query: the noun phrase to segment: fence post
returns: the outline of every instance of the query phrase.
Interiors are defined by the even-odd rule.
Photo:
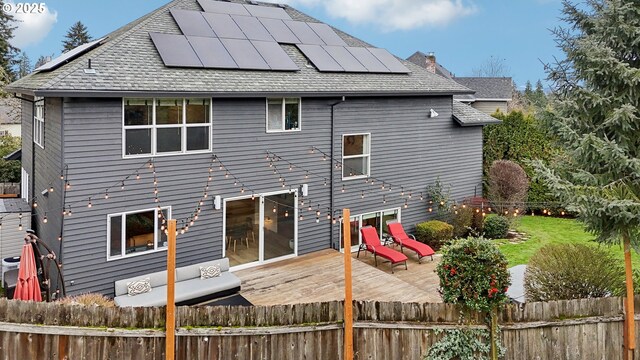
[[[350,218],[350,209],[343,209],[343,235],[344,241],[343,245],[344,255],[344,267],[345,289],[344,314],[344,360],[353,360],[353,316],[352,283],[351,259]]]
[[[168,241],[167,264],[167,294],[166,317],[166,322],[165,326],[166,330],[165,345],[165,360],[175,360],[175,275],[176,235],[176,220],[171,218],[168,222]]]

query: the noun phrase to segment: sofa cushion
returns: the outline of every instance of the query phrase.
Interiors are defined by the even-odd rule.
[[[124,295],[122,296],[117,296],[113,299],[117,306],[124,307],[141,307],[162,306],[166,305],[167,287],[165,284],[165,286],[153,287],[153,291],[133,296]]]
[[[221,271],[220,266],[216,264],[217,265],[212,265],[204,267],[200,265],[200,278],[203,279],[218,277],[221,275]]]
[[[229,269],[229,262],[228,258],[223,258],[217,260],[200,263],[183,267],[177,268],[176,273],[176,282],[180,282],[186,280],[197,278],[199,279],[201,275],[200,272],[200,267],[205,267],[213,265],[219,265],[222,272],[227,272]]]
[[[176,283],[175,298],[176,303],[216,293],[221,291],[228,290],[233,288],[240,287],[241,283],[240,279],[229,271],[224,272],[218,277],[206,279],[201,279],[198,277],[188,280],[181,281]]]
[[[140,280],[145,278],[149,278],[150,285],[154,289],[159,286],[167,285],[167,271],[166,270],[162,271],[153,273],[140,275],[135,277],[119,280],[115,282],[115,296],[125,295],[128,293],[127,284],[133,281]]]
[[[128,296],[134,296],[149,292],[152,290],[149,277],[143,279],[132,281],[127,283],[127,290]]]

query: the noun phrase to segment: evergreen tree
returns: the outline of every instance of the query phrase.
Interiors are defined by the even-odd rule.
[[[30,60],[27,54],[23,51],[21,54],[20,58],[18,60],[18,75],[17,73],[18,78],[21,78],[31,73],[32,69]]]
[[[15,79],[16,74],[13,68],[17,63],[17,59],[18,49],[8,42],[13,38],[13,32],[16,27],[14,24],[15,20],[14,16],[7,12],[0,10],[0,66],[3,68],[9,80],[9,82]],[[4,1],[0,0],[0,9],[4,6]]]
[[[525,86],[524,94],[527,99],[529,99],[532,97],[533,91],[531,82],[528,79]]]
[[[536,107],[540,109],[546,107],[548,101],[541,81],[539,79],[536,83],[536,87],[533,96],[535,104]]]
[[[75,48],[80,45],[87,43],[91,41],[91,37],[88,32],[87,27],[79,21],[74,24],[70,28],[65,36],[65,40],[63,42],[63,52],[65,52]]]
[[[34,69],[36,69],[41,66],[50,61],[54,56],[54,54],[50,55],[52,56],[47,56],[41,55],[36,62],[34,66]]]
[[[565,0],[563,4],[563,19],[569,26],[553,30],[557,41],[567,58],[547,67],[549,79],[553,81],[554,100],[551,108],[548,126],[568,155],[551,167],[540,162],[535,164],[537,174],[543,178],[555,194],[561,197],[568,207],[577,213],[579,219],[601,244],[624,245],[627,290],[625,334],[634,329],[634,311],[630,247],[640,247],[640,135],[640,41],[640,7],[637,0],[591,0],[585,3],[575,4]],[[635,349],[635,336],[625,337],[626,350]],[[625,359],[632,353],[627,351]]]

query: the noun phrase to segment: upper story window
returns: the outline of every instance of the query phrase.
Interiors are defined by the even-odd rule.
[[[167,239],[158,213],[162,210],[162,215],[166,219],[171,218],[171,208],[159,208],[108,215],[107,219],[108,239],[108,252],[107,256],[108,260],[136,255],[159,250],[163,250],[167,248]]]
[[[211,99],[169,99],[163,98],[161,99],[124,99],[124,139],[123,150],[125,156],[148,155],[163,155],[207,152],[211,151]]]
[[[45,128],[44,124],[45,120],[45,110],[44,98],[40,97],[36,97],[34,101],[33,127],[33,141],[39,146],[44,149],[44,132]]]
[[[269,98],[267,101],[267,132],[299,131],[301,127],[301,98]]]
[[[349,134],[343,136],[342,161],[343,179],[348,179],[368,177],[370,174],[370,134]]]

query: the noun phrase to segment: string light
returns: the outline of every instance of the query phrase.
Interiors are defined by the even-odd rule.
[[[384,194],[383,197],[383,204],[386,204],[387,200],[386,202],[386,194]]]
[[[61,172],[60,176],[60,180],[64,180],[64,172]]]
[[[136,180],[140,180],[140,176],[138,171],[136,169]]]
[[[401,196],[404,196],[404,187],[401,187]]]
[[[108,189],[105,190],[105,194],[104,196],[105,200],[109,198]]]
[[[45,211],[45,214],[43,218],[43,223],[47,223],[48,221],[47,214]]]
[[[404,207],[405,209],[408,208],[408,201],[405,199]]]
[[[343,194],[345,191],[345,186],[343,183],[341,191]]]
[[[125,184],[124,179],[121,183],[121,190],[124,190],[125,186]]]
[[[37,200],[34,199],[33,204],[32,203],[33,208],[37,208],[38,206]]]
[[[53,186],[50,186],[49,191],[50,193],[54,192],[54,190]]]
[[[326,218],[328,219],[326,220],[331,220],[331,214],[332,213],[328,212]]]
[[[289,216],[288,210],[285,210],[284,216],[287,217]]]
[[[71,188],[71,185],[69,181],[66,181],[65,184],[65,189],[68,190]]]
[[[364,199],[365,195],[364,190],[361,192],[361,199]]]
[[[18,228],[19,231],[22,231],[23,230],[23,226],[22,223],[19,223]]]
[[[317,222],[315,223],[319,223],[320,220],[318,216],[317,216],[315,221]]]
[[[87,207],[90,208],[92,207],[91,197],[89,197],[89,199]]]
[[[299,221],[303,221],[304,219],[304,217],[301,213],[299,216]]]

